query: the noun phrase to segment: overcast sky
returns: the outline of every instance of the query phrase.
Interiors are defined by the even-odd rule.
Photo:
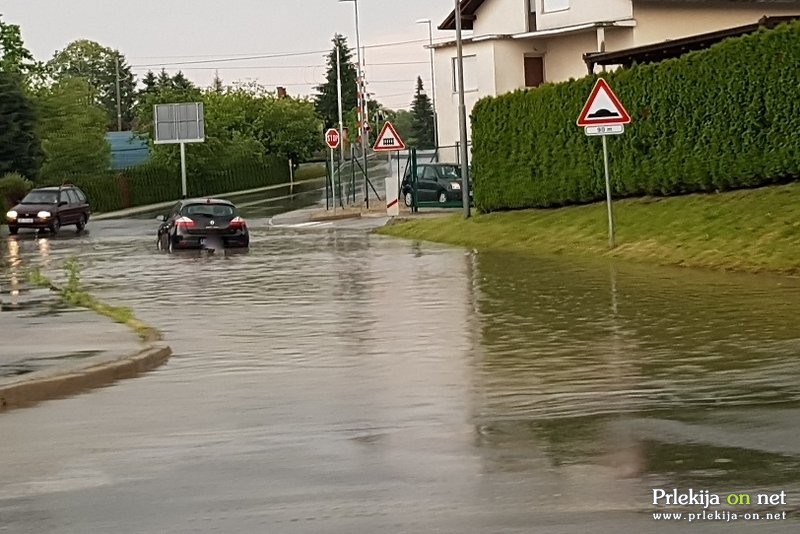
[[[329,50],[334,33],[343,33],[354,50],[356,41],[353,3],[333,0],[54,0],[2,0],[0,11],[5,21],[20,25],[25,43],[37,59],[46,60],[70,42],[81,38],[90,39],[121,51],[140,78],[149,68],[156,71],[163,67],[172,73],[182,70],[187,77],[202,86],[209,86],[217,68],[224,83],[252,79],[270,87],[285,86],[291,94],[308,95],[324,76],[324,50]],[[417,40],[421,42],[367,48],[365,52],[367,79],[376,98],[391,108],[408,107],[412,98],[416,76],[421,75],[427,89],[430,80],[429,51],[423,48],[428,38],[427,25],[414,23],[420,19],[433,19],[434,40],[454,38],[454,32],[439,32],[436,28],[453,8],[452,0],[358,0],[362,45],[366,46]],[[205,61],[228,57],[291,53],[314,52],[290,57],[184,64],[177,64],[188,61]],[[385,65],[399,62],[411,64]]]

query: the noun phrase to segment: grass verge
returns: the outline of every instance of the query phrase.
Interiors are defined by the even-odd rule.
[[[696,194],[677,197],[628,199],[614,202],[618,246],[611,252],[608,246],[606,203],[546,210],[529,210],[476,215],[466,221],[461,214],[397,222],[378,230],[379,234],[458,245],[485,250],[508,250],[550,254],[615,257],[638,262],[750,272],[771,272],[800,275],[800,183],[715,194]]]
[[[97,299],[82,288],[80,280],[80,264],[72,257],[65,264],[64,268],[67,279],[66,285],[62,287],[55,284],[47,277],[41,271],[38,267],[27,274],[29,283],[42,287],[51,289],[59,292],[64,302],[69,305],[86,308],[127,326],[135,331],[144,342],[161,341],[161,336],[158,331],[148,326],[136,318],[132,310],[126,307],[112,306]]]

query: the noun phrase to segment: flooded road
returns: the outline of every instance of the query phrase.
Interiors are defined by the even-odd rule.
[[[123,220],[91,223],[88,235],[42,240],[5,238],[0,244],[22,266],[41,265],[52,275],[71,254],[80,257],[83,282],[102,300],[132,307],[141,319],[161,329],[175,356],[155,372],[79,396],[0,415],[0,533],[375,532],[623,532],[797,532],[800,474],[800,361],[800,281],[595,264],[484,253],[368,235],[369,221],[343,221],[323,227],[274,228],[264,212],[251,212],[252,252],[223,256],[158,254],[154,246],[155,220]],[[746,494],[787,492],[786,505],[747,507],[748,512],[787,512],[786,520],[654,520],[653,489]],[[669,510],[700,513],[702,504]],[[708,509],[737,510],[725,503]]]

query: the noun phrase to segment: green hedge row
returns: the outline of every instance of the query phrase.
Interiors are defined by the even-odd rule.
[[[89,199],[93,212],[108,212],[133,207],[165,202],[179,199],[182,194],[180,170],[151,164],[146,164],[110,175],[98,176],[76,176],[66,177],[64,181],[77,185],[85,192]],[[187,174],[187,188],[189,197],[201,197],[286,183],[290,180],[288,162],[284,157],[268,157],[265,163],[245,163],[234,165],[223,171],[211,171]]]
[[[609,137],[612,188],[615,196],[671,195],[757,186],[800,177],[800,21],[723,42],[709,49],[664,62],[616,71],[604,76],[634,119],[623,135]],[[557,206],[596,201],[605,197],[601,138],[587,137],[575,123],[597,77],[590,77],[479,100],[472,113],[473,161],[476,206],[482,211]]]

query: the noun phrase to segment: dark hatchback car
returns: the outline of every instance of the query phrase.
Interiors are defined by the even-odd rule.
[[[20,228],[45,229],[54,234],[58,232],[62,226],[75,225],[78,231],[82,231],[88,222],[91,214],[91,210],[86,196],[78,187],[70,185],[40,188],[30,191],[20,202],[5,214],[11,235],[17,234]]]
[[[244,248],[249,248],[249,230],[246,222],[240,215],[234,204],[226,200],[216,199],[193,199],[181,201],[174,205],[168,214],[157,217],[161,222],[157,234],[157,247],[161,250],[173,251],[183,249]]]
[[[451,163],[423,163],[417,165],[417,201],[435,201],[443,204],[449,201],[462,201],[462,182],[460,165]],[[413,193],[411,169],[407,170],[401,185],[401,192],[405,205],[409,207],[413,206]],[[472,196],[472,190],[469,195]]]

